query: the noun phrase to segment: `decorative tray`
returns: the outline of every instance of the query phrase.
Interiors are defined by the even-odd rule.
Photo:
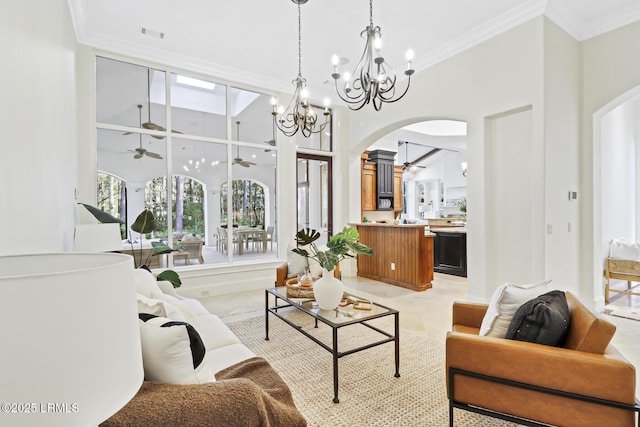
[[[285,281],[285,285],[287,286],[287,297],[298,298],[303,298],[314,299],[315,297],[313,292],[313,288],[302,288],[298,282],[298,278],[290,278]]]

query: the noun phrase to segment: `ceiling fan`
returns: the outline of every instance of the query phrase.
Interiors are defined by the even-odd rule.
[[[146,155],[147,156],[156,159],[162,159],[163,157],[157,153],[151,152],[142,147],[142,134],[139,134],[139,140],[140,146],[132,150],[127,150],[134,153],[133,159],[139,159]],[[139,110],[139,120],[141,123],[142,104],[138,104],[137,106]]]
[[[232,165],[238,164],[239,165],[247,168],[251,166],[256,165],[256,163],[251,162],[243,160],[240,156],[239,154],[239,150],[240,146],[238,144],[237,149],[237,157],[233,159]],[[239,142],[239,133],[240,121],[236,121],[237,127],[237,139]]]
[[[263,141],[271,146],[275,147],[276,146],[276,142],[275,139],[270,139],[272,140],[265,141]],[[270,149],[266,149],[263,151],[268,152],[273,151]]]
[[[150,81],[150,69],[147,69],[147,89],[148,89],[147,93],[148,121],[140,124],[140,127],[149,130],[161,131],[163,132],[167,130],[159,125],[152,122],[150,116],[150,90],[151,86]],[[164,136],[160,135],[149,135],[156,139],[164,139]],[[175,130],[171,130],[171,133],[182,134],[182,132]],[[133,132],[127,132],[123,135],[131,134]],[[138,107],[140,108],[143,106],[139,105]]]
[[[416,163],[418,159],[417,160],[413,162],[409,162],[408,151],[409,142],[404,141],[405,147],[405,161],[402,168],[403,172],[408,171],[417,168],[415,167],[424,168],[424,166],[420,166],[415,164]]]
[[[267,141],[263,141],[273,147],[277,146],[276,145],[276,127],[274,122],[273,127],[273,138]],[[273,151],[270,149],[266,149],[263,151],[268,152]]]

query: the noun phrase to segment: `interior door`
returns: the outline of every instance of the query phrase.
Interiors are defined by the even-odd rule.
[[[297,229],[306,228],[315,229],[321,233],[320,239],[315,242],[319,245],[325,244],[333,233],[332,222],[332,157],[298,153],[297,158]]]

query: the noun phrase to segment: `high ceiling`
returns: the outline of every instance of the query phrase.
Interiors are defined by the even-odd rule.
[[[297,76],[297,6],[290,0],[189,0],[180,2],[165,0],[68,0],[79,42],[90,46],[173,66],[271,90],[292,91],[291,81]],[[399,70],[405,66],[404,52],[410,47],[415,53],[414,66],[418,71],[538,15],[545,14],[580,41],[640,19],[640,1],[629,0],[376,0],[373,5],[373,23],[381,27],[383,36],[382,52],[387,62]],[[364,44],[359,35],[369,21],[368,1],[363,0],[310,0],[302,6],[302,74],[307,78],[312,98],[319,100],[326,96],[332,97],[331,56],[335,53],[350,60],[345,69],[354,67],[362,52]],[[142,34],[142,28],[147,28],[147,34],[164,33],[164,39]]]

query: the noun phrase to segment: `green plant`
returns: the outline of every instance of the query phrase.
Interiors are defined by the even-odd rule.
[[[155,218],[153,214],[150,210],[146,209],[141,213],[140,213],[134,222],[131,226],[132,230],[143,235],[150,233],[154,230],[155,224]],[[175,289],[182,284],[178,274],[172,270],[166,270],[157,275],[157,280],[165,280],[171,282]],[[153,252],[150,256],[156,256],[173,252],[179,249],[174,249],[164,242],[151,242]],[[146,266],[149,260],[149,256],[143,263],[142,256],[142,239],[140,239],[140,260],[138,264],[141,267]],[[135,253],[133,250],[133,242],[131,242],[132,252]]]
[[[132,230],[141,234],[147,234],[154,230],[155,217],[151,211],[145,210],[139,215],[131,226]],[[124,223],[121,220],[93,206],[81,203],[100,223],[109,223],[113,222]],[[181,281],[179,276],[174,270],[166,270],[157,275],[157,280],[163,280],[171,282],[175,289],[181,286]],[[165,243],[161,242],[150,242],[154,251],[153,255],[159,255],[177,251],[177,249],[173,249]],[[140,244],[140,261],[137,268],[144,268],[149,271],[151,270],[142,262],[142,238]],[[133,250],[133,242],[131,241],[132,253],[136,254]],[[136,263],[134,255],[134,264]]]
[[[295,253],[316,260],[322,268],[330,271],[334,269],[340,261],[349,258],[354,258],[358,255],[373,255],[373,250],[367,246],[358,242],[359,234],[355,228],[351,227],[345,227],[342,231],[332,236],[327,243],[327,250],[320,250],[314,242],[321,236],[320,232],[308,228],[299,230],[296,235],[296,241],[298,245],[306,246],[307,249],[299,247],[292,250]]]

